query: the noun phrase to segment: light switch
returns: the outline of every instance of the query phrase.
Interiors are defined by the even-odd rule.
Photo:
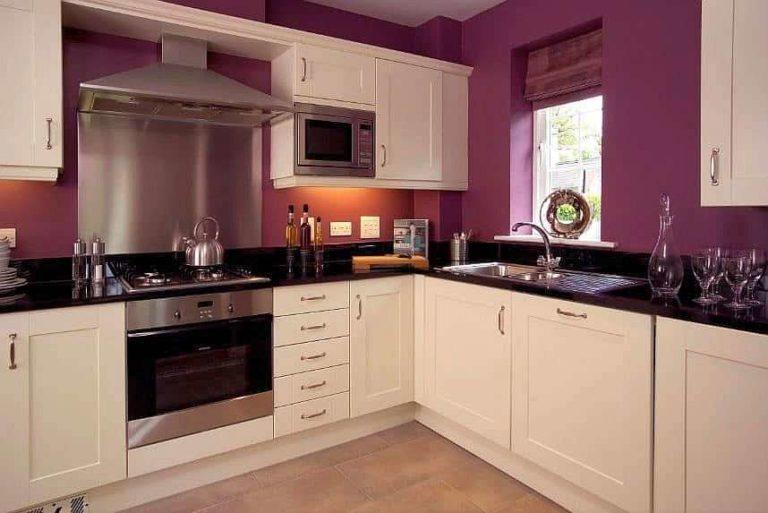
[[[360,216],[360,239],[371,239],[380,238],[380,216]]]
[[[10,242],[10,248],[16,248],[16,228],[5,228],[0,230],[0,240],[7,238]]]
[[[330,236],[352,236],[352,225],[351,221],[338,221],[330,223]]]

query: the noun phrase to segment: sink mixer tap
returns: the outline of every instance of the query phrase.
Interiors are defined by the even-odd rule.
[[[511,227],[511,231],[516,232],[521,226],[529,226],[540,234],[543,240],[545,248],[545,255],[540,255],[537,260],[537,265],[545,268],[547,272],[552,272],[560,265],[560,257],[553,257],[551,251],[551,244],[549,236],[547,232],[537,225],[529,222],[519,222]]]

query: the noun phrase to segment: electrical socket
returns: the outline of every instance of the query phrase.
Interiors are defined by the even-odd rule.
[[[330,223],[330,236],[334,237],[339,236],[352,236],[352,221],[337,221]]]
[[[360,239],[373,239],[380,238],[380,216],[360,216]]]
[[[16,248],[16,228],[4,228],[0,230],[0,240],[7,238],[10,242],[10,248]]]

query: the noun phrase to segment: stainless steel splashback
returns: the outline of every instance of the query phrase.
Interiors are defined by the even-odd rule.
[[[180,238],[190,235],[196,222],[205,215],[216,217],[221,224],[221,240],[225,248],[261,246],[262,173],[261,129],[205,125],[95,114],[79,113],[78,118],[78,232],[80,237],[90,239],[95,233],[106,240],[108,253],[162,252],[180,250]]]

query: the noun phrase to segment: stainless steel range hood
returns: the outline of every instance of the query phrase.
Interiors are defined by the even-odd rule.
[[[79,112],[149,117],[155,119],[201,122],[234,126],[261,126],[277,116],[293,111],[293,105],[207,69],[207,45],[206,41],[166,34],[162,35],[162,62],[148,66],[80,83]]]

